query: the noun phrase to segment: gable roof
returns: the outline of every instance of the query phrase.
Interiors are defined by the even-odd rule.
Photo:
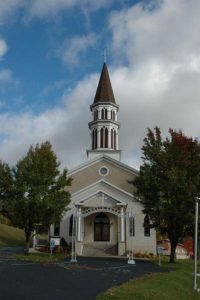
[[[100,155],[93,159],[91,159],[87,161],[68,171],[68,176],[71,176],[76,173],[86,168],[87,168],[92,165],[97,163],[98,162],[103,161],[107,161],[116,166],[131,173],[132,174],[137,176],[139,171],[125,164],[120,161],[114,159],[110,157],[105,154],[100,154]]]
[[[101,102],[110,102],[116,104],[113,91],[112,88],[108,71],[106,63],[104,63],[103,66],[100,78],[97,89],[93,104],[95,104]]]

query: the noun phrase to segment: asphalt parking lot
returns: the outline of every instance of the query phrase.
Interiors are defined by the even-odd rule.
[[[38,299],[59,300],[65,299],[72,300],[77,300],[81,299],[94,300],[98,294],[113,286],[121,284],[133,278],[137,278],[141,276],[164,271],[160,267],[148,261],[141,260],[137,260],[135,265],[128,265],[126,259],[112,258],[78,258],[77,263],[70,263],[70,259],[57,263],[38,263],[18,261],[11,259],[7,256],[0,254],[0,274],[1,300],[5,300],[18,299],[22,300],[27,299],[34,300]]]

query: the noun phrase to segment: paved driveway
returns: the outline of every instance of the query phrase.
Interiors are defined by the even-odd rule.
[[[65,299],[72,300],[94,300],[99,293],[113,286],[118,285],[130,279],[157,272],[162,272],[163,269],[147,261],[137,260],[135,266],[131,265],[127,265],[127,260],[115,258],[78,258],[78,262],[73,264],[68,260],[58,263],[46,264],[27,262],[22,262],[9,259],[4,256],[0,257],[0,300],[7,300],[17,299],[24,300],[34,300],[38,299],[59,300]]]

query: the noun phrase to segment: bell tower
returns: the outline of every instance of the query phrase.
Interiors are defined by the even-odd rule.
[[[106,63],[104,62],[94,101],[90,108],[92,115],[92,120],[89,124],[89,128],[91,132],[91,150],[87,150],[87,155],[89,159],[95,158],[97,155],[104,154],[109,156],[117,160],[121,160],[121,150],[118,150],[118,131],[120,127],[120,124],[117,120],[117,114],[119,107],[116,103],[110,80],[108,71]]]

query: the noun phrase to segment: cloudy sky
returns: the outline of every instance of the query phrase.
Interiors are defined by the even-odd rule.
[[[63,166],[70,168],[86,160],[86,149],[90,148],[90,136],[88,126],[91,117],[89,107],[93,101],[103,62],[102,51],[107,48],[107,62],[116,101],[120,105],[119,120],[121,124],[119,139],[120,147],[123,151],[122,161],[136,168],[140,165],[141,148],[147,127],[159,126],[165,136],[169,127],[176,129],[182,129],[185,134],[200,137],[200,0],[146,0],[142,1],[128,0],[6,0],[0,0],[0,159],[14,165],[27,151],[30,145],[49,140]]]

